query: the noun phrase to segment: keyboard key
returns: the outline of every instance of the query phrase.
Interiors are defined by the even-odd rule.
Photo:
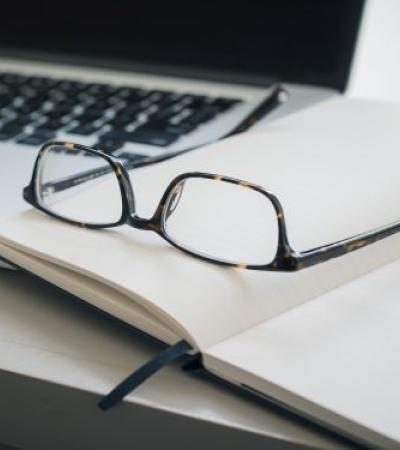
[[[134,117],[138,114],[143,111],[147,108],[147,105],[143,105],[139,103],[135,104],[132,104],[124,108],[123,108],[122,112],[127,115],[130,115]]]
[[[17,138],[17,143],[19,143],[27,145],[31,145],[33,146],[40,145],[54,138],[55,134],[50,132],[46,132],[38,131],[36,132],[31,134],[27,134],[22,136],[18,139]]]
[[[62,80],[58,82],[56,86],[59,91],[63,91],[63,92],[71,94],[72,93],[76,93],[86,89],[87,85],[86,83],[70,80]]]
[[[86,107],[95,104],[96,100],[97,99],[93,96],[88,94],[84,91],[77,95],[76,99],[79,104]]]
[[[96,114],[92,114],[88,115],[82,113],[74,117],[74,120],[78,121],[80,125],[92,124],[94,122],[98,120],[104,116],[100,113]]]
[[[14,133],[4,132],[0,129],[0,141],[5,141],[15,137],[18,133]]]
[[[36,130],[47,131],[56,131],[66,126],[66,124],[60,120],[56,119],[55,120],[51,120],[47,121],[36,128]]]
[[[149,97],[151,91],[150,91],[143,89],[138,88],[122,87],[124,88],[117,89],[114,95],[118,95],[129,103],[139,102],[143,100],[148,97]]]
[[[179,124],[173,125],[169,125],[164,129],[169,133],[179,135],[183,135],[188,133],[196,129],[196,125],[192,123],[181,123]]]
[[[116,151],[120,149],[124,144],[124,142],[119,140],[111,139],[102,139],[93,146],[93,148],[100,150],[108,154],[111,154]]]
[[[25,82],[26,82],[27,79],[28,78],[22,75],[11,73],[2,73],[0,76],[1,81],[11,86],[19,85]]]
[[[107,121],[107,124],[111,125],[114,128],[123,128],[129,124],[133,123],[135,120],[135,116],[133,116],[129,114],[119,114],[121,115],[117,115],[113,118]]]
[[[109,106],[107,107],[119,108],[117,109],[121,108],[126,105],[126,101],[121,98],[113,94],[108,98],[106,100]]]
[[[165,147],[173,143],[180,137],[175,134],[169,133],[165,131],[155,130],[151,131],[150,129],[149,131],[137,129],[133,132],[129,133],[129,137],[128,142],[135,142],[143,144],[154,145],[161,147]]]
[[[14,124],[17,128],[22,130],[23,127],[33,122],[33,120],[29,115],[27,116],[18,116],[6,123],[7,126],[14,126]]]
[[[155,122],[159,121],[160,122],[164,121],[165,123],[169,119],[175,116],[182,110],[182,106],[180,105],[173,105],[173,106],[166,108],[161,109],[156,112],[152,116],[151,120]]]
[[[51,111],[47,111],[43,113],[42,112],[41,119],[43,120],[50,121],[61,120],[62,117],[65,116],[65,113]]]
[[[0,95],[9,95],[12,91],[12,89],[6,84],[1,82],[1,79],[0,81]]]
[[[195,95],[187,94],[183,96],[180,102],[185,107],[189,107],[195,109],[201,108],[202,107],[207,104],[211,100],[209,97],[200,95]]]
[[[134,153],[126,152],[124,152],[120,154],[119,153],[118,158],[127,159],[129,162],[134,161],[139,161],[148,158],[148,156]]]
[[[175,142],[179,137],[175,134],[168,133],[164,131],[155,130],[153,131],[147,131],[145,130],[141,131],[139,127],[136,131],[130,132],[122,132],[112,131],[107,133],[101,137],[102,140],[107,139],[114,139],[126,142],[140,143],[145,144],[164,147],[169,145]]]
[[[175,142],[178,138],[178,136],[173,134],[157,130],[151,131],[141,131],[138,129],[130,134],[128,141],[131,142],[141,143],[150,145],[159,146],[163,146],[161,147],[167,146]]]
[[[109,93],[110,91],[110,85],[98,83],[90,83],[85,86],[87,86],[85,90],[89,93],[92,94],[96,95],[100,93]]]
[[[197,111],[193,111],[182,120],[183,123],[189,123],[194,125],[198,125],[206,122],[209,121],[215,117],[218,113],[218,109],[212,106],[208,106],[210,107],[205,107]]]
[[[39,93],[38,89],[31,86],[27,84],[23,84],[18,88],[18,92],[20,96],[26,99],[29,99],[37,97]]]
[[[157,132],[162,131],[166,132],[170,134],[178,135],[178,136],[186,134],[196,129],[196,125],[191,123],[181,123],[174,125],[167,122],[163,123],[159,122],[148,121],[137,130],[149,132]]]
[[[98,100],[98,99],[94,102],[96,103],[92,106],[95,106],[97,110],[101,110],[102,112],[110,108],[111,105],[109,101],[107,100]]]
[[[38,109],[41,106],[35,103],[29,104],[31,103],[25,103],[13,109],[18,114],[25,115],[30,114]]]
[[[92,107],[89,107],[82,111],[81,115],[88,118],[95,118],[92,120],[97,120],[97,118],[102,117],[104,113],[104,111],[102,108],[98,108],[97,105],[93,105]]]
[[[23,126],[13,121],[11,121],[1,126],[0,131],[0,140],[7,140],[12,138],[22,133],[23,131]]]
[[[52,89],[47,92],[47,97],[49,101],[56,103],[60,103],[64,101],[68,98],[68,94],[58,89]]]
[[[11,121],[4,123],[1,128],[2,131],[11,131],[9,132],[18,131],[22,131],[23,126],[14,120],[11,120]]]
[[[6,95],[1,95],[0,98],[0,108],[3,108],[9,105],[13,102],[14,98],[14,96],[12,95],[8,95],[8,94]]]
[[[210,103],[211,105],[215,106],[220,109],[219,110],[223,112],[226,111],[235,105],[236,105],[242,102],[240,99],[232,99],[220,97],[218,97]]]
[[[166,107],[179,101],[182,97],[182,95],[174,92],[168,91],[152,90],[154,91],[150,91],[150,96],[149,94],[148,100],[153,104],[155,104],[160,107]]]
[[[28,125],[33,122],[33,120],[31,116],[29,115],[25,116],[17,116],[15,119],[11,120],[22,127]]]
[[[65,116],[71,114],[72,111],[71,108],[67,107],[68,108],[55,108],[49,111],[45,111],[47,112],[43,116],[49,120],[60,119]]]
[[[39,89],[47,89],[57,84],[58,81],[55,79],[47,77],[33,76],[34,77],[29,77],[25,82],[34,88]]]
[[[129,97],[131,93],[131,88],[127,87],[120,87],[115,90],[114,95],[120,98],[120,99],[124,99]]]
[[[86,136],[94,133],[99,130],[100,127],[94,125],[90,123],[86,123],[86,124],[79,125],[69,130],[68,129],[68,133],[82,135]]]
[[[63,128],[72,120],[76,121],[71,133],[83,135],[90,135],[97,132],[105,123],[109,126],[111,139],[104,142],[102,137],[99,142],[106,151],[112,152],[120,149],[124,142],[135,142],[163,147],[171,144],[184,135],[192,131],[240,102],[241,100],[223,97],[213,98],[207,96],[188,93],[184,94],[172,91],[112,85],[104,83],[90,83],[73,80],[54,78],[50,76],[27,76],[4,71],[0,76],[0,117],[10,122],[0,128],[0,140],[18,138],[23,133],[24,128],[41,120],[46,121],[37,125],[34,133],[23,136],[20,140],[33,145]],[[133,130],[138,121],[142,124],[138,129]],[[13,112],[17,117],[10,119]]]

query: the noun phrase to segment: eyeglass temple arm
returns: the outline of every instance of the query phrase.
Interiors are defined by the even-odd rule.
[[[346,254],[354,251],[390,236],[400,231],[400,222],[396,222],[387,226],[381,227],[368,232],[364,233],[339,241],[323,246],[317,247],[313,249],[296,253],[297,267],[299,269],[305,268]]]
[[[64,190],[81,184],[94,179],[99,178],[113,172],[115,170],[109,165],[105,165],[102,167],[98,168],[79,173],[79,174],[63,178],[57,181],[45,183],[42,186],[42,190],[47,191],[51,193],[59,192]]]
[[[249,114],[243,121],[227,134],[218,139],[219,140],[244,132],[260,119],[274,110],[283,103],[287,101],[288,93],[281,85],[277,84],[268,97]],[[92,169],[57,181],[47,183],[42,187],[49,189],[52,193],[61,191],[108,174],[112,172],[112,167]],[[144,158],[138,161],[127,161],[123,163],[126,170],[130,170],[165,161],[174,157],[188,152],[198,147],[192,147],[187,149],[156,157],[150,157]]]
[[[50,182],[43,184],[42,188],[52,193],[59,192],[86,182],[90,180],[93,180],[112,173],[114,170],[110,165],[106,164],[104,166],[99,168],[88,170],[72,176],[66,177],[57,181]],[[151,157],[135,162],[124,162],[123,165],[126,170],[129,170],[142,167],[174,157],[176,154],[169,154],[162,157]]]

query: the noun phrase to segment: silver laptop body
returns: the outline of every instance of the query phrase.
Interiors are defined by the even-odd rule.
[[[18,11],[18,5],[11,8],[7,22],[0,31],[0,214],[4,215],[25,207],[21,194],[23,188],[28,182],[37,151],[44,142],[52,140],[72,141],[96,147],[115,155],[133,159],[145,156],[158,156],[212,142],[227,133],[268,96],[272,85],[277,80],[283,83],[290,93],[289,103],[256,125],[266,127],[269,121],[332,96],[344,90],[361,12],[361,2],[355,2],[331,2],[333,25],[327,26],[315,18],[325,16],[327,6],[314,6],[313,16],[297,2],[263,2],[244,9],[227,2],[224,8],[200,9],[196,12],[163,7],[156,17],[148,6],[139,6],[134,2],[125,2],[125,8],[99,9],[96,14],[83,6],[78,17],[72,8],[56,23],[51,21],[58,7],[54,4],[43,10]],[[347,41],[341,38],[345,26],[347,31]],[[340,50],[326,42],[341,44]],[[326,41],[317,41],[322,32]]]

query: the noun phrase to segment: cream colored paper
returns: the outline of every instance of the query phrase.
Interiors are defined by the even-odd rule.
[[[176,175],[185,171],[200,170],[234,176],[263,185],[278,196],[285,209],[290,239],[294,248],[300,250],[323,244],[400,219],[400,180],[398,176],[400,157],[397,143],[399,108],[395,105],[338,98],[273,123],[265,133],[251,133],[228,140],[159,165],[133,172],[131,177],[135,191],[139,214],[146,217],[151,215],[169,181]],[[201,350],[257,325],[366,272],[400,256],[400,238],[396,236],[333,261],[296,273],[255,272],[219,267],[182,254],[151,233],[124,227],[112,230],[90,231],[61,223],[36,211],[30,211],[3,221],[0,226],[1,241],[9,247],[20,248],[51,262],[108,285],[128,298],[134,310],[137,304],[166,325],[175,335],[186,338]],[[104,299],[103,309],[111,310]],[[46,277],[46,270],[42,267],[40,275]],[[141,324],[126,320],[139,328]]]
[[[332,291],[213,347],[207,350],[203,360],[207,369],[239,384],[244,384],[338,430],[365,442],[374,448],[400,449],[400,261],[397,261]]]

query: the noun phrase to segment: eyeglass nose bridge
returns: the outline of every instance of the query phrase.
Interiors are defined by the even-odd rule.
[[[147,219],[140,217],[135,214],[129,217],[128,224],[133,227],[139,229],[146,230],[150,230],[151,228],[151,219]]]
[[[161,219],[162,214],[163,210],[163,205],[159,205],[154,215],[150,218],[146,218],[140,217],[133,209],[129,214],[127,218],[127,224],[132,227],[138,229],[143,230],[147,230],[157,232],[158,234],[162,234]]]
[[[127,221],[130,226],[138,229],[154,231],[161,235],[165,235],[162,224],[164,215],[170,216],[174,211],[180,200],[185,182],[189,174],[183,174],[172,181],[164,193],[152,217],[147,219],[137,215],[134,209],[132,208]],[[132,194],[133,195],[132,185],[129,183]]]

